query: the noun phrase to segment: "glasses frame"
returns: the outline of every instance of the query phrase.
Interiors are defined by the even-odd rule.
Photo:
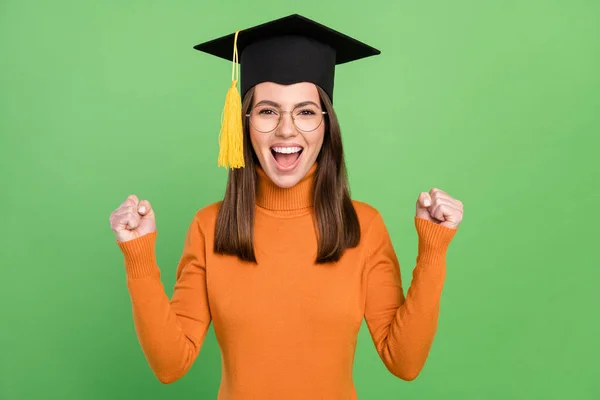
[[[284,114],[289,113],[293,124],[295,128],[302,132],[312,132],[320,127],[324,120],[323,115],[327,114],[327,111],[323,111],[321,108],[321,120],[315,128],[311,130],[304,130],[299,128],[296,124],[295,118],[292,113],[299,107],[295,107],[295,108],[289,111],[279,110],[280,112],[279,117],[277,123],[274,128],[268,131],[263,131],[259,130],[252,125],[253,128],[262,133],[268,133],[272,132],[278,128],[280,124]],[[259,104],[253,107],[246,116],[250,122],[251,120],[251,115],[255,108],[262,105]],[[278,107],[270,106],[276,108]]]

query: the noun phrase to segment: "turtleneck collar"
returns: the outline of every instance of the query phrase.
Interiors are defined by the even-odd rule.
[[[294,211],[298,211],[312,207],[313,203],[313,197],[312,188],[318,163],[314,163],[305,176],[294,186],[289,188],[281,188],[272,182],[263,169],[259,166],[256,167],[257,175],[256,200],[256,204],[261,207],[273,211],[282,211],[287,212]]]

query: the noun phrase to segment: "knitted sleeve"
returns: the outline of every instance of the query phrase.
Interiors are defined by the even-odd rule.
[[[131,300],[133,319],[139,342],[151,369],[162,383],[171,383],[184,376],[191,366],[199,353],[211,321],[207,296],[204,237],[196,217],[188,229],[176,273],[176,282],[171,300],[166,294],[160,278],[160,271],[156,261],[155,248],[157,231],[126,242],[117,242],[124,256],[127,285]]]
[[[404,297],[399,263],[389,235],[381,215],[377,213],[369,228],[366,236],[369,252],[365,265],[367,277],[367,288],[365,310],[365,319],[377,352],[387,368],[392,374],[404,380],[414,380],[422,369],[428,356],[437,329],[441,295],[446,271],[446,254],[448,246],[457,230],[445,227],[417,217],[414,220],[418,236],[418,253],[410,287]]]

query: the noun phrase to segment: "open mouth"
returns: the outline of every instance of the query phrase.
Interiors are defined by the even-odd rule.
[[[275,146],[270,148],[271,153],[277,165],[282,169],[290,169],[294,167],[297,163],[304,149],[300,146],[296,146],[284,147]]]

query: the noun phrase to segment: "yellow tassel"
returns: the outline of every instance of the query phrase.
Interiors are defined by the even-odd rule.
[[[223,110],[221,124],[221,128],[219,140],[220,151],[217,165],[226,167],[237,168],[244,167],[243,137],[241,101],[241,97],[237,87],[238,80],[235,76],[236,68],[239,76],[239,70],[237,46],[237,39],[239,31],[235,33],[234,46],[234,51],[232,71],[232,84],[227,93]]]

